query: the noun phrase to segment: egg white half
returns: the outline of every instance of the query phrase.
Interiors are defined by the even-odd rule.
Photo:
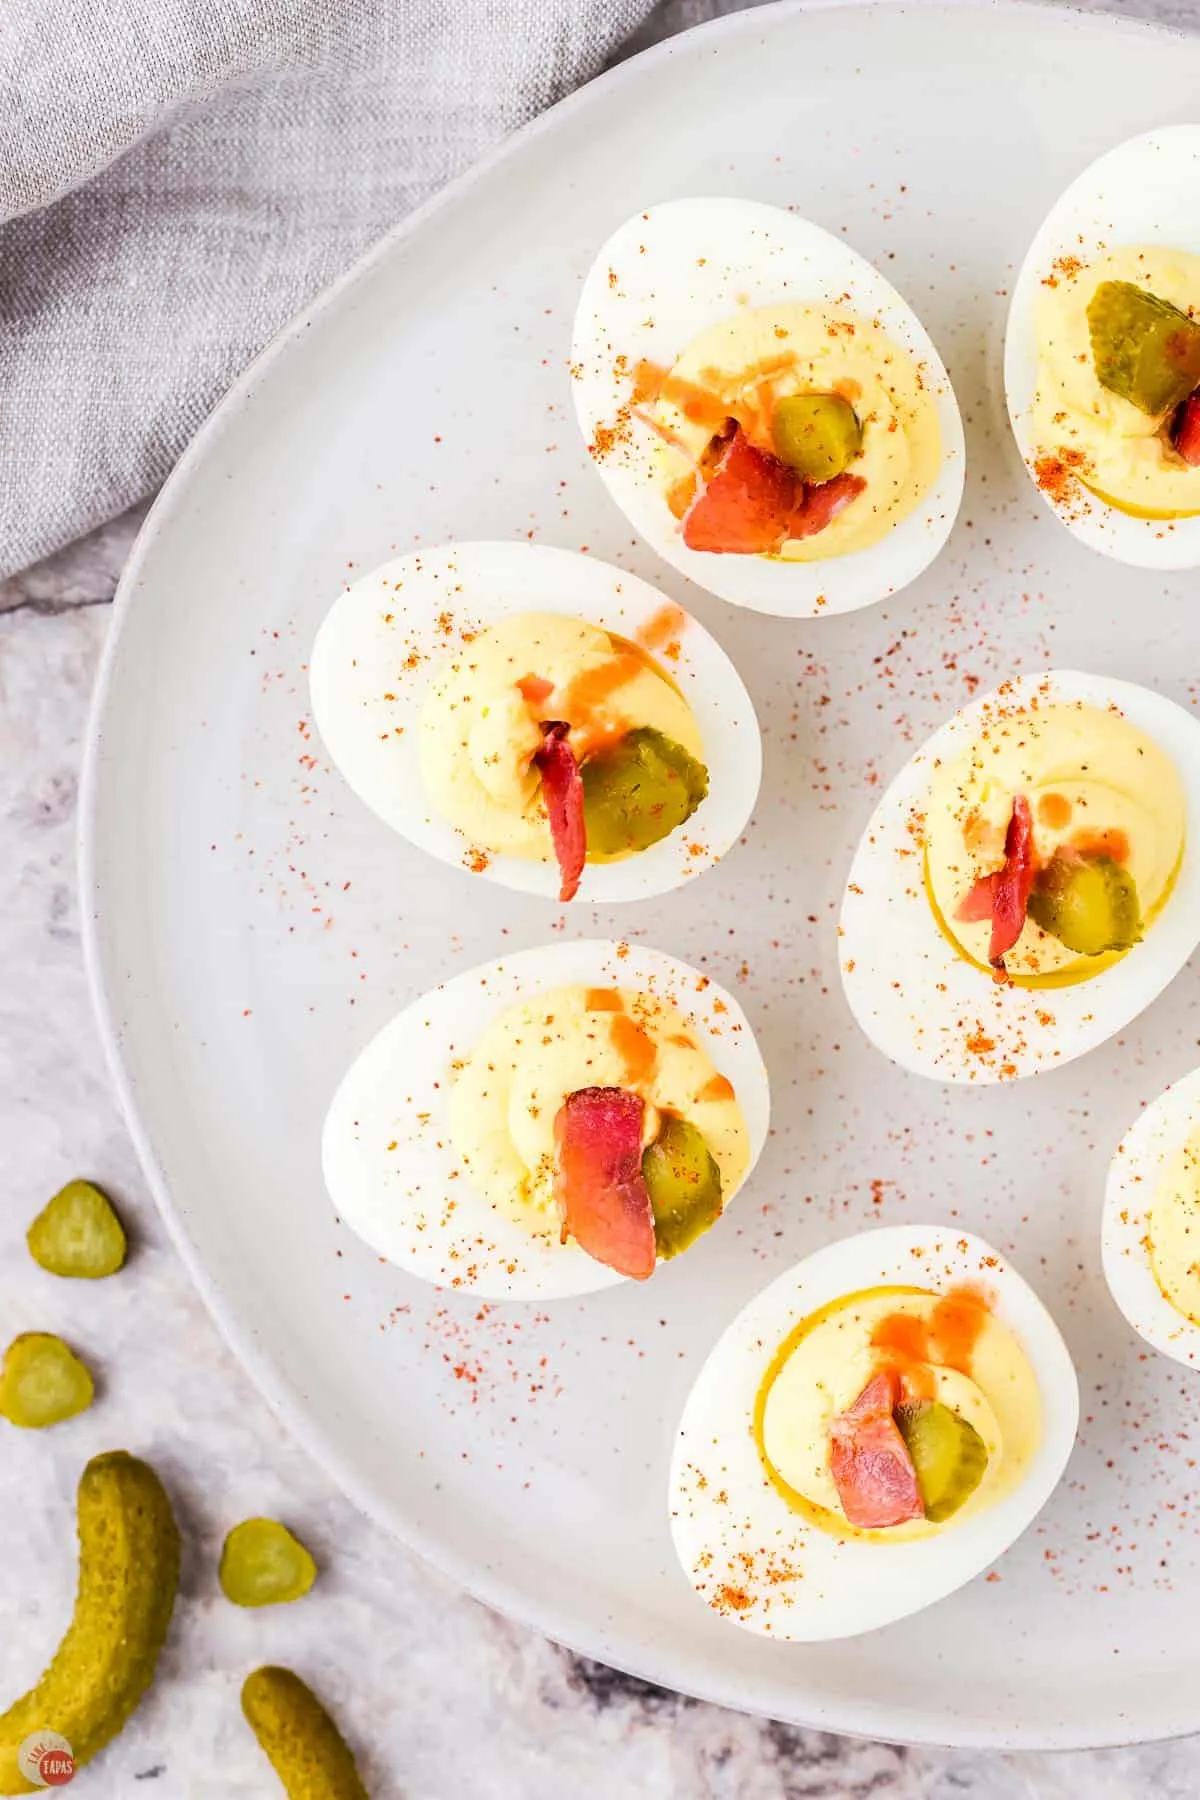
[[[460,974],[404,1008],[360,1053],[337,1090],[325,1121],[322,1150],[325,1183],[338,1215],[378,1254],[423,1280],[496,1299],[545,1300],[596,1292],[626,1279],[551,1231],[532,1233],[499,1214],[474,1190],[460,1164],[447,1126],[451,1063],[469,1051],[498,1013],[540,991],[566,985],[617,987],[655,994],[677,1008],[719,1072],[732,1083],[748,1129],[751,1172],[766,1140],[769,1118],[769,1081],[751,1026],[734,996],[689,965],[643,945],[580,939],[519,952]]]
[[[1004,373],[1008,410],[1016,442],[1032,478],[1032,464],[1042,449],[1034,433],[1033,411],[1037,382],[1036,306],[1041,288],[1060,256],[1074,257],[1085,263],[1123,245],[1157,243],[1200,254],[1200,124],[1163,127],[1122,143],[1091,164],[1063,193],[1036,234],[1014,286],[1006,333]],[[1172,521],[1138,519],[1089,496],[1086,505],[1059,506],[1038,486],[1040,497],[1068,529],[1091,548],[1129,565],[1171,570],[1200,566],[1200,516]]]
[[[779,1640],[814,1641],[854,1636],[897,1621],[947,1596],[988,1567],[1029,1526],[1058,1484],[1073,1446],[1078,1420],[1078,1386],[1070,1355],[1048,1311],[1017,1272],[980,1239],[945,1227],[903,1226],[865,1233],[827,1246],[786,1272],[748,1303],[710,1352],[684,1408],[670,1467],[670,1528],[683,1569],[699,1595],[722,1616],[749,1631]],[[756,1397],[773,1355],[794,1327],[817,1309],[859,1290],[898,1284],[941,1290],[964,1281],[978,1284],[983,1276],[997,1316],[1018,1338],[1036,1375],[1043,1411],[1043,1435],[1026,1477],[1018,1487],[935,1537],[894,1545],[832,1536],[791,1509],[765,1473],[751,1430]]]
[[[328,752],[351,787],[385,823],[444,862],[516,890],[556,900],[560,883],[556,864],[488,853],[485,858],[429,803],[420,768],[420,717],[431,681],[462,642],[462,631],[478,631],[518,612],[543,612],[580,618],[631,639],[670,604],[668,597],[635,576],[593,558],[547,546],[500,542],[469,542],[410,553],[369,573],[338,597],[319,630],[311,657],[310,686],[315,720]],[[754,807],[761,777],[761,738],[753,704],[734,666],[714,638],[689,614],[680,612],[677,657],[663,664],[692,710],[703,743],[710,791],[686,826],[647,850],[617,862],[586,866],[577,900],[596,904],[645,899],[680,886],[714,864],[739,840]]]
[[[1114,1300],[1134,1330],[1157,1350],[1186,1366],[1200,1366],[1200,1326],[1183,1316],[1164,1296],[1153,1273],[1148,1252],[1149,1215],[1169,1165],[1200,1125],[1200,1068],[1170,1086],[1143,1112],[1122,1140],[1109,1168],[1101,1230],[1102,1258],[1105,1276]]]
[[[964,707],[913,756],[885,792],[860,841],[848,878],[839,927],[839,959],[846,998],[863,1032],[892,1060],[917,1074],[948,1082],[985,1084],[1024,1077],[1064,1064],[1101,1044],[1144,1010],[1173,981],[1200,941],[1200,720],[1159,693],[1108,677],[1058,670],[1023,675]],[[1110,968],[1073,986],[1044,990],[997,984],[956,952],[935,921],[924,883],[922,852],[911,823],[923,811],[934,769],[968,747],[999,695],[1010,709],[1037,695],[1041,704],[1078,701],[1100,708],[1113,705],[1157,743],[1178,768],[1188,810],[1183,861],[1170,898],[1142,941]]]
[[[625,222],[602,247],[584,283],[574,327],[572,370],[575,405],[585,442],[592,443],[598,425],[611,424],[630,397],[629,372],[642,360],[669,367],[700,332],[745,308],[799,302],[840,305],[878,321],[885,333],[915,358],[937,407],[943,455],[939,476],[917,506],[880,543],[853,554],[807,563],[791,563],[756,556],[702,553],[688,549],[653,474],[654,433],[635,417],[623,453],[597,459],[597,470],[617,505],[660,556],[700,586],[728,601],[779,616],[806,617],[849,611],[880,600],[910,584],[933,560],[949,535],[961,501],[965,464],[962,423],[950,380],[932,341],[911,308],[875,267],[843,241],[803,218],[762,203],[729,198],[694,198],[657,205]]]

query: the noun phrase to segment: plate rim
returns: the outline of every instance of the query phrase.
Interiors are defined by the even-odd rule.
[[[696,1670],[683,1687],[648,1664],[641,1650],[574,1643],[541,1603],[498,1574],[465,1561],[372,1492],[311,1421],[301,1398],[273,1366],[251,1331],[242,1327],[193,1247],[139,1109],[122,1054],[115,980],[105,966],[103,890],[96,877],[96,830],[105,729],[124,628],[134,606],[151,549],[185,505],[192,475],[264,377],[312,324],[439,215],[452,210],[484,178],[576,114],[588,111],[652,65],[665,67],[683,46],[702,41],[710,49],[744,35],[768,33],[781,22],[823,12],[946,12],[1054,15],[1094,34],[1194,44],[1196,34],[1170,24],[1048,0],[771,0],[711,20],[626,57],[515,130],[399,221],[288,321],[239,374],[194,434],[148,511],[120,578],[88,712],[81,762],[75,839],[81,939],[88,992],[110,1083],[146,1181],[175,1249],[218,1330],[276,1417],[359,1511],[473,1598],[576,1655],[601,1659],[638,1680],[749,1716],[779,1719],[796,1727],[903,1745],[1009,1751],[1100,1749],[1171,1740],[1191,1734],[1200,1726],[1200,1716],[1142,1730],[1130,1721],[1086,1734],[1071,1728],[1029,1728],[999,1716],[994,1727],[942,1720],[935,1706],[890,1721],[884,1704],[870,1700],[819,1704],[789,1689],[784,1658],[772,1693],[761,1700],[742,1690],[719,1692]]]

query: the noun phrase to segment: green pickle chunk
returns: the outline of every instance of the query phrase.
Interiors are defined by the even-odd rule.
[[[45,1271],[66,1278],[100,1279],[119,1271],[126,1260],[127,1244],[125,1231],[109,1200],[94,1184],[78,1179],[67,1184],[50,1201],[28,1229],[27,1242],[32,1257]]]
[[[178,1585],[180,1541],[170,1502],[154,1470],[122,1450],[95,1457],[85,1468],[78,1489],[79,1580],[74,1616],[57,1652],[38,1684],[0,1717],[0,1795],[42,1792],[20,1772],[18,1757],[23,1741],[37,1731],[51,1729],[68,1738],[77,1766],[85,1765],[121,1731],[152,1681],[172,1615]]]
[[[219,1566],[219,1580],[226,1597],[236,1605],[252,1608],[295,1601],[310,1592],[318,1570],[310,1552],[284,1525],[272,1519],[251,1518],[235,1526],[226,1537]]]
[[[658,1138],[642,1154],[642,1172],[653,1210],[658,1255],[666,1260],[685,1250],[716,1221],[722,1210],[721,1174],[701,1132],[687,1121],[668,1114]]]
[[[850,403],[836,393],[791,395],[780,399],[775,406],[772,419],[772,435],[776,454],[805,479],[818,485],[844,472],[862,450],[862,427]]]
[[[0,1415],[22,1429],[39,1429],[63,1422],[87,1410],[94,1397],[94,1381],[88,1368],[66,1343],[52,1334],[24,1333],[11,1341],[0,1369]]]
[[[1099,284],[1088,305],[1087,314],[1093,358],[1098,382],[1148,415],[1162,414],[1182,403],[1200,382],[1200,325],[1177,307],[1131,282],[1107,281]]]
[[[989,1457],[982,1437],[966,1419],[941,1402],[899,1407],[895,1418],[912,1459],[926,1515],[931,1522],[941,1523],[953,1516],[976,1490],[985,1472]]]
[[[633,729],[610,748],[582,763],[583,808],[589,856],[610,858],[645,850],[670,834],[690,818],[708,793],[708,770],[676,742],[651,727]]]
[[[1075,953],[1087,956],[1128,949],[1141,940],[1142,924],[1136,886],[1129,871],[1109,857],[1056,853],[1039,875],[1028,901],[1028,914],[1040,928]]]
[[[332,1718],[306,1684],[290,1670],[266,1666],[249,1675],[242,1689],[243,1713],[280,1780],[289,1800],[370,1800],[351,1753]]]

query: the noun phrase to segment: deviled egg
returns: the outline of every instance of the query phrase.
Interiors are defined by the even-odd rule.
[[[1157,1349],[1184,1365],[1200,1366],[1200,1069],[1166,1089],[1139,1117],[1121,1142],[1110,1166],[1102,1224],[1102,1256],[1106,1280],[1117,1304],[1136,1332]]]
[[[1057,516],[1083,541],[1123,562],[1145,567],[1176,568],[1200,566],[1200,125],[1164,127],[1119,145],[1086,169],[1058,200],[1035,238],[1013,291],[1004,366],[1013,431],[1032,479]]]
[[[1080,1056],[1125,1026],[1169,984],[1200,941],[1200,722],[1162,695],[1116,680],[1067,670],[1017,677],[956,714],[908,763],[881,799],[855,854],[842,907],[839,949],[844,991],[863,1031],[893,1060],[916,1072],[946,1081],[987,1083],[1029,1075]]]
[[[953,524],[963,492],[964,450],[960,416],[946,371],[917,316],[877,270],[849,246],[803,218],[760,203],[727,198],[679,200],[653,207],[629,220],[605,243],[584,283],[572,344],[572,377],[578,419],[595,466],[619,507],[659,554],[706,589],[728,601],[795,618],[851,610],[903,589],[935,558]]]
[[[984,1570],[1027,1528],[1058,1484],[1072,1447],[1078,1419],[1078,1386],[1069,1353],[1046,1309],[1014,1269],[982,1240],[944,1227],[901,1227],[866,1233],[828,1246],[789,1270],[748,1303],[711,1351],[685,1405],[671,1464],[671,1526],[677,1553],[692,1585],[713,1611],[748,1630],[779,1639],[809,1641],[852,1636],[901,1619],[941,1599]]]
[[[711,866],[737,842],[755,804],[761,773],[761,741],[752,703],[728,657],[697,621],[639,578],[578,553],[514,543],[465,543],[411,553],[364,576],[338,598],[318,631],[309,676],[315,720],[329,753],[353,789],[388,824],[437,857],[524,892],[604,903],[666,892]]]
[[[335,1094],[323,1132],[326,1185],[340,1217],[381,1256],[427,1281],[505,1299],[548,1299],[596,1291],[625,1278],[644,1279],[711,1228],[745,1181],[765,1142],[769,1111],[767,1077],[751,1028],[737,1002],[707,976],[644,945],[584,940],[525,951],[459,975],[407,1007],[360,1053]]]

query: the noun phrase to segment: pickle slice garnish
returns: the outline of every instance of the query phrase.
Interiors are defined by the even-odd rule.
[[[679,744],[654,728],[644,727],[632,731],[581,765],[587,846],[590,856],[611,857],[644,850],[666,837],[689,819],[708,792],[708,771]]]
[[[948,1520],[970,1498],[982,1479],[988,1463],[988,1453],[982,1437],[968,1421],[944,1403],[934,1402],[898,1407],[895,1418],[912,1460],[927,1519],[937,1524]]]
[[[1131,282],[1108,281],[1100,283],[1088,304],[1087,315],[1096,377],[1103,387],[1125,399],[1147,415],[1158,416],[1176,408],[1200,383],[1200,325],[1177,307]]]
[[[658,1255],[666,1260],[684,1251],[718,1219],[722,1209],[722,1189],[719,1169],[701,1132],[688,1121],[673,1115],[666,1115],[658,1138],[642,1152],[642,1173],[652,1206]]]
[[[776,454],[807,481],[823,484],[844,472],[862,450],[862,427],[850,403],[835,393],[788,395],[776,402],[772,417],[772,438]]]
[[[1137,888],[1127,868],[1106,856],[1082,856],[1068,852],[1057,852],[1040,872],[1029,897],[1028,914],[1041,929],[1075,953],[1089,957],[1133,947],[1142,937],[1142,923]]]

